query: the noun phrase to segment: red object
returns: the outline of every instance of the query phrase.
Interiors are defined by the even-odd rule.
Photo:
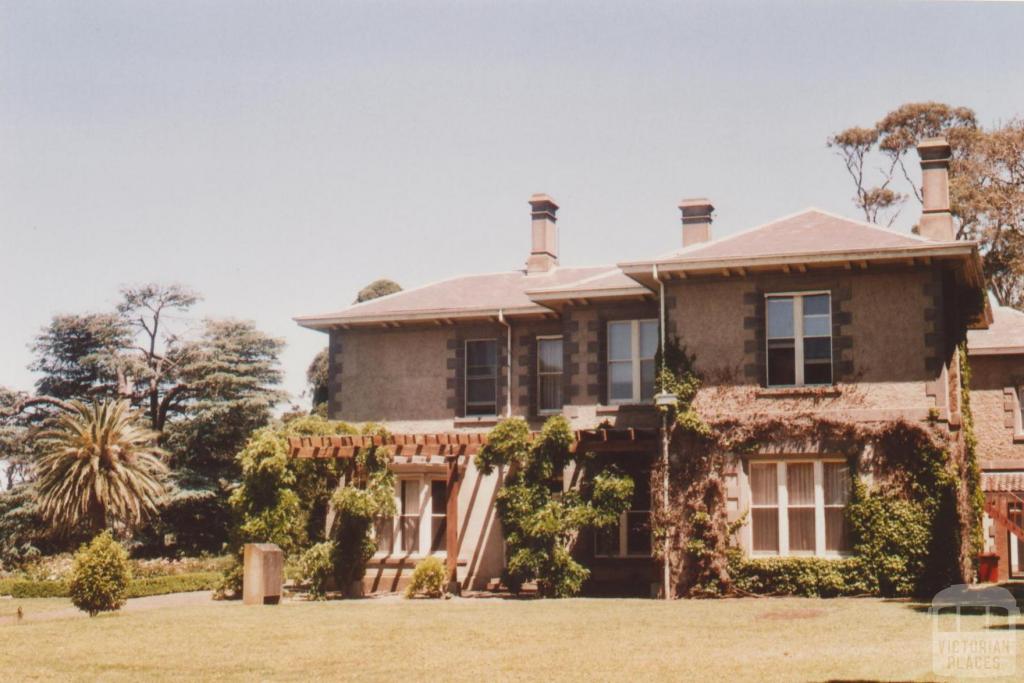
[[[978,570],[978,580],[982,583],[993,583],[998,581],[998,575],[999,555],[996,553],[979,553]]]

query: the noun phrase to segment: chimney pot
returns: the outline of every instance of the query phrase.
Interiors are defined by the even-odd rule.
[[[558,265],[557,211],[559,206],[548,194],[539,193],[531,196],[529,202],[531,209],[531,233],[532,243],[530,255],[527,261],[527,273],[533,273],[548,272]]]
[[[712,237],[711,227],[714,205],[706,198],[683,199],[679,205],[682,223],[682,238],[684,248],[694,244],[710,241]]]
[[[921,236],[934,241],[953,241],[955,237],[950,206],[948,173],[951,156],[951,148],[946,138],[930,138],[922,141],[917,148],[921,160],[922,176],[922,192],[923,208],[918,230]]]

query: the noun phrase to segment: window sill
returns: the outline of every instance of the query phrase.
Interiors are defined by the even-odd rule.
[[[1024,433],[1015,433],[1013,436],[1013,444],[1024,444]]]
[[[832,385],[824,385],[820,386],[808,386],[776,387],[758,388],[755,395],[759,398],[796,398],[800,397],[823,398],[832,398],[840,396],[843,393],[839,387]]]
[[[455,417],[452,424],[456,427],[487,426],[494,426],[504,417],[498,416],[468,416],[466,417]]]
[[[623,412],[652,410],[656,407],[651,403],[647,402],[640,402],[638,403],[620,403],[608,405],[598,405],[596,408],[596,415],[614,415],[621,411]]]

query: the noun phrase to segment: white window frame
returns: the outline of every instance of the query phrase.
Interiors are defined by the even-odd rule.
[[[819,290],[815,291],[783,292],[765,293],[765,386],[772,387],[830,386],[835,383],[834,370],[834,339],[832,333],[832,302],[830,290]],[[803,301],[804,297],[828,295],[828,313],[829,323],[827,327],[830,346],[830,357],[829,361],[832,366],[830,373],[831,381],[826,384],[806,384],[804,380],[804,330]],[[772,384],[770,378],[769,343],[771,339],[768,334],[768,315],[767,308],[768,300],[774,298],[791,298],[793,302],[793,325],[794,361],[795,365],[794,384]],[[816,334],[813,338],[821,338]]]
[[[640,357],[640,327],[642,323],[654,323],[657,334],[658,319],[649,319],[609,320],[606,325],[606,370],[607,376],[606,387],[609,405],[637,404],[642,401],[642,379],[641,361],[647,360],[656,361],[657,347],[653,358],[644,358]],[[630,360],[611,360],[611,325],[631,323],[630,350]],[[611,368],[613,364],[630,362],[632,366],[632,395],[628,398],[612,398],[612,375]]]
[[[464,401],[463,410],[464,415],[468,417],[497,417],[499,400],[500,354],[497,338],[485,338],[465,339],[463,345],[463,377],[464,381],[463,394]],[[494,385],[495,389],[494,402],[494,413],[471,413],[468,387],[470,382],[469,371],[469,360],[468,347],[470,343],[478,343],[481,342],[493,342],[495,346]],[[484,405],[481,401],[471,405]],[[485,379],[481,376],[472,379]]]
[[[433,555],[446,558],[446,549],[431,552],[433,520],[432,501],[432,485],[434,480],[446,482],[445,478],[436,474],[422,473],[412,473],[408,474],[398,474],[395,479],[394,494],[396,514],[390,518],[391,526],[391,550],[377,550],[376,556],[400,555],[407,556],[422,556]],[[402,499],[402,482],[418,482],[419,494],[417,498],[418,509],[412,514],[403,516],[415,518],[418,523],[418,542],[416,551],[407,552],[403,550]]]
[[[564,339],[563,335],[539,335],[535,339],[537,356],[536,372],[537,378],[537,409],[539,415],[550,415],[561,414],[563,405],[556,408],[541,408],[541,401],[543,395],[541,377],[564,377],[564,356],[562,363],[562,370],[558,372],[541,372],[540,347],[542,341],[550,341],[557,340],[562,342],[564,351]],[[564,395],[563,398],[562,396],[564,406]]]
[[[826,550],[826,508],[846,507],[846,505],[825,505],[824,478],[824,465],[828,463],[847,465],[848,461],[841,458],[829,458],[825,457],[776,460],[750,460],[750,466],[758,465],[763,466],[776,465],[777,506],[762,505],[754,506],[751,499],[751,508],[757,507],[769,509],[777,507],[778,513],[778,551],[754,551],[753,526],[752,519],[747,522],[749,555],[756,557],[809,557],[838,558],[850,556],[850,550],[836,551]],[[786,469],[789,464],[813,464],[814,477],[815,547],[814,552],[802,551],[789,551],[789,512],[787,473]]]

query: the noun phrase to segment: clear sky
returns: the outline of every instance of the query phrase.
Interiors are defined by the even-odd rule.
[[[547,191],[560,203],[561,254],[564,264],[607,263],[659,253],[679,246],[678,199],[706,195],[717,205],[715,234],[727,234],[812,205],[857,218],[844,168],[823,144],[830,133],[854,124],[868,125],[902,102],[931,99],[973,107],[986,125],[1024,113],[1024,3],[792,3],[428,2],[124,2],[0,2],[0,385],[31,388],[29,341],[54,313],[109,309],[123,284],[153,281],[186,283],[207,297],[196,315],[245,317],[289,344],[283,358],[289,391],[302,392],[304,368],[326,337],[293,324],[295,314],[336,310],[350,303],[361,286],[382,275],[409,287],[460,273],[508,270],[523,265],[529,245],[527,197]],[[906,210],[901,228],[914,223],[916,209]]]

